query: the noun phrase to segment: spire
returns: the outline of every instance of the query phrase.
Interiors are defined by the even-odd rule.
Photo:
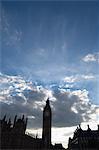
[[[13,126],[17,125],[16,124],[17,115],[15,115],[14,121],[14,125]]]
[[[22,121],[24,121],[24,114],[22,117]]]
[[[79,130],[83,130],[81,128],[81,124],[79,124]]]
[[[79,128],[81,128],[81,125],[79,123]]]
[[[11,124],[11,118],[9,118],[8,124]]]
[[[90,125],[87,125],[88,129],[86,130],[90,131],[91,130],[89,126]]]
[[[25,123],[25,128],[24,129],[26,130],[28,119],[29,118],[26,118]]]
[[[6,117],[6,116],[5,114],[2,120],[5,121]]]
[[[49,105],[49,96],[46,102],[47,105]]]
[[[10,129],[11,126],[11,118],[9,118],[8,125]]]

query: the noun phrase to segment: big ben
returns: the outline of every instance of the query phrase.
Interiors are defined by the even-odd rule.
[[[50,148],[51,144],[51,123],[52,117],[51,108],[49,103],[49,99],[47,99],[46,104],[45,108],[44,106],[43,115],[43,129],[42,138],[44,143],[44,147],[46,148]]]

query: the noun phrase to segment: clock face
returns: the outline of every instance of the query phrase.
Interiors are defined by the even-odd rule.
[[[46,115],[48,118],[49,114],[49,111],[46,111],[45,113],[45,117]]]

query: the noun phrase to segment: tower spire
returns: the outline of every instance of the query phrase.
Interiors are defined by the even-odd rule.
[[[52,117],[51,108],[49,102],[49,97],[46,102],[46,104],[43,111],[43,129],[42,138],[44,143],[44,147],[46,148],[50,148],[51,144],[51,125]]]
[[[46,102],[47,105],[49,105],[49,96]]]

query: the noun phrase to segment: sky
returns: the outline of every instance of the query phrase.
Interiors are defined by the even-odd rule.
[[[15,114],[21,115],[24,114],[29,117],[28,122],[27,132],[32,133],[38,133],[41,138],[42,118],[42,112],[46,99],[49,97],[53,114],[52,143],[61,143],[67,148],[68,137],[72,136],[78,124],[81,124],[84,129],[85,129],[88,123],[93,129],[97,128],[96,124],[99,124],[99,68],[99,27],[99,5],[98,1],[25,1],[1,1],[0,22],[1,39],[0,48],[0,71],[0,95],[1,117],[5,114],[13,118]]]

